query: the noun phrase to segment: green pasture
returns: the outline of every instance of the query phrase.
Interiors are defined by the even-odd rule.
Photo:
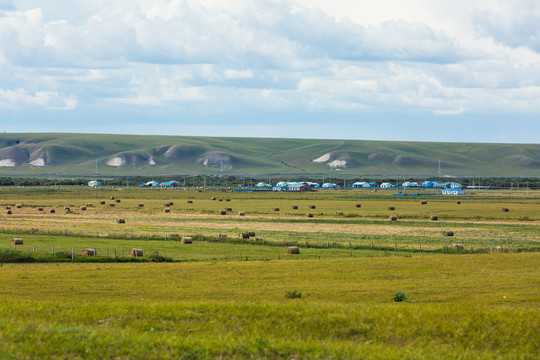
[[[226,262],[219,261],[147,264],[5,264],[0,269],[0,359],[60,358],[103,359],[146,359],[150,358],[175,359],[255,358],[336,359],[366,358],[381,359],[425,358],[436,359],[535,359],[540,351],[540,280],[538,272],[540,261],[537,253],[483,254],[399,257],[317,259]],[[393,293],[406,288],[409,299],[401,304],[393,302]],[[292,299],[285,297],[293,289],[301,298]]]

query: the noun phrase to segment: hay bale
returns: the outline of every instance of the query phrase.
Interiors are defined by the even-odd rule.
[[[345,214],[343,212],[339,211],[335,213],[337,214],[335,215],[342,216]]]
[[[316,209],[316,205],[309,205],[309,208],[312,209]]]
[[[420,203],[423,205],[427,204],[427,201],[426,200],[422,200]]]
[[[395,207],[394,206],[390,206],[389,205],[388,210],[393,211],[395,210]]]
[[[129,250],[129,256],[134,257],[141,257],[143,256],[143,252],[142,249],[137,249],[133,248]]]
[[[502,208],[502,211],[505,212],[509,212],[509,209],[507,208]]]
[[[113,200],[115,200],[115,198],[116,197],[112,196],[108,199]]]
[[[12,241],[12,245],[23,245],[23,239],[21,238],[13,238]]]
[[[218,201],[222,202],[224,200],[221,198],[219,198]]]
[[[115,204],[114,203],[110,203],[109,206],[111,207],[115,207]]]
[[[292,208],[292,209],[296,209],[294,210],[298,209],[298,206],[297,205],[293,205]]]
[[[529,220],[529,217],[527,216],[521,216],[520,215],[519,220],[525,220],[523,221]]]
[[[228,207],[227,207],[223,210],[228,211],[232,211],[232,208]]]
[[[103,205],[107,202],[104,201],[100,201],[100,204]]]
[[[169,204],[170,206],[174,205],[174,203],[170,201]]]
[[[64,206],[64,210],[70,211],[71,207],[70,209],[70,206]]]
[[[38,207],[37,209],[38,211],[42,211],[45,210],[41,207]]]
[[[118,220],[117,218],[117,223],[120,224],[125,224],[125,219],[119,218]]]
[[[83,251],[83,256],[96,256],[97,254],[96,250],[94,249],[89,248],[85,248]]]
[[[227,213],[227,211],[225,210],[220,210],[219,213],[219,215],[226,215]]]
[[[55,213],[55,209],[50,209],[49,212],[51,213]]]
[[[240,239],[249,239],[249,237],[250,237],[248,232],[243,232],[245,233],[240,233],[239,236]]]
[[[114,200],[117,202],[115,203],[119,203],[122,201],[119,199]]]
[[[167,202],[163,204],[165,205],[163,206],[168,207],[172,205],[168,202]]]
[[[451,237],[454,236],[454,232],[451,230],[444,230],[443,232],[443,236],[447,236]]]
[[[232,200],[230,198],[226,198],[225,200],[226,202],[230,202]]]
[[[290,246],[292,247],[287,247],[286,249],[286,253],[289,254],[299,254],[300,252],[298,247],[296,246]]]
[[[164,211],[166,213],[170,213],[170,209],[169,208],[165,208]]]
[[[12,213],[12,211],[11,210],[7,210],[6,213],[7,215],[11,215]]]
[[[356,208],[361,208],[361,204],[357,203],[356,206]]]
[[[192,244],[192,241],[193,243],[192,237],[184,236],[182,236],[181,243],[184,244]]]
[[[238,212],[238,216],[245,216],[245,213],[243,212]]]
[[[91,203],[88,203],[84,205],[87,207],[91,207],[95,206]]]
[[[436,215],[432,215],[431,217],[430,215],[430,220],[433,221],[437,221],[438,220],[438,216]]]
[[[457,250],[464,250],[464,246],[461,244],[453,244],[452,247]]]
[[[216,197],[211,197],[211,200],[216,200]]]
[[[11,206],[5,206],[6,211],[7,210],[11,210]]]
[[[187,200],[188,205],[189,204],[192,204],[193,202],[193,200]]]
[[[278,208],[274,208],[273,211],[280,211],[280,209]]]
[[[139,203],[138,206],[138,207],[142,207],[140,208],[144,207],[144,204],[143,203]]]
[[[393,221],[397,221],[397,216],[393,215],[389,217],[389,220]]]
[[[22,209],[22,205],[20,204],[16,204],[16,208],[20,209],[21,207]]]
[[[80,210],[85,211],[87,209],[86,206],[82,206],[81,205]]]
[[[306,213],[306,217],[311,218],[313,218],[313,214],[311,213]]]
[[[456,204],[461,204],[461,201],[456,201]]]

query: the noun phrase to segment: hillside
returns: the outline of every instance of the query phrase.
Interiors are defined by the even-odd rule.
[[[249,174],[328,174],[331,170],[335,174],[377,176],[399,175],[406,176],[437,176],[440,159],[441,175],[498,177],[515,176],[540,177],[540,144],[445,143],[347,140],[193,137],[181,136],[146,136],[126,135],[26,133],[22,134],[0,134],[0,176],[29,175],[33,176],[54,175],[74,175],[89,176],[95,173],[96,163],[98,174],[115,176],[130,175],[144,175],[219,174],[221,170],[226,174],[234,175]]]

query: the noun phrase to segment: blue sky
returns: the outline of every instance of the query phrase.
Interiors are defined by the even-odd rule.
[[[397,140],[540,143],[540,6],[538,1],[449,0],[381,0],[376,2],[360,0],[240,0],[229,2],[217,0],[156,0],[78,1],[0,0],[0,132],[65,132],[364,139]]]

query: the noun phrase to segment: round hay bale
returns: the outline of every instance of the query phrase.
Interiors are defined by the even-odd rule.
[[[216,200],[216,197],[211,197],[211,200]]]
[[[461,244],[453,244],[452,247],[457,250],[463,250],[464,248],[465,247]]]
[[[395,210],[395,207],[394,206],[390,206],[389,205],[388,210],[393,211]]]
[[[13,238],[12,241],[12,245],[23,245],[23,239],[21,238]]]
[[[225,210],[220,210],[219,213],[221,215],[226,215],[227,213],[227,211]]]
[[[164,211],[166,213],[170,213],[170,209],[169,208],[165,208]]]
[[[22,205],[20,204],[16,204],[16,208],[20,209],[21,207],[22,209]]]
[[[461,201],[456,201],[456,204],[461,204]]]
[[[280,211],[280,209],[278,208],[274,208],[273,211]]]
[[[91,203],[88,203],[84,205],[87,207],[91,207],[95,206]]]
[[[342,216],[345,214],[343,212],[339,211],[335,213],[337,214],[335,215]]]
[[[117,218],[117,223],[120,224],[125,224],[125,219],[119,218],[118,220]]]
[[[138,206],[138,207],[142,207],[140,208],[144,207],[144,204],[143,203],[139,203]]]
[[[230,198],[226,198],[225,200],[226,202],[230,202],[232,200]]]
[[[97,254],[96,250],[94,249],[89,248],[85,248],[83,251],[83,256],[96,256]]]
[[[184,236],[182,236],[181,243],[184,244],[192,244],[192,241],[193,243],[192,237]]]
[[[361,208],[361,204],[357,203],[356,206],[356,208]]]
[[[168,207],[172,205],[168,202],[167,202],[163,204],[165,205],[163,206]]]
[[[298,209],[298,206],[297,205],[293,205],[292,208],[292,209],[296,209],[294,210]]]
[[[134,257],[141,257],[143,256],[143,252],[142,249],[137,249],[133,248],[129,250],[129,256]]]
[[[393,215],[389,217],[389,220],[393,221],[397,221],[397,216]]]
[[[431,221],[436,221],[438,220],[438,216],[436,215],[431,215],[430,218]]]
[[[427,201],[426,200],[422,200],[420,203],[423,205],[427,204]]]
[[[37,210],[39,211],[43,211],[43,208],[42,207],[38,207]]]
[[[509,209],[507,208],[502,208],[502,211],[505,212],[509,212]]]
[[[116,197],[112,196],[108,199],[113,200],[115,200],[115,198]]]
[[[248,234],[249,237],[255,237],[256,235],[257,234],[253,231],[249,231]]]
[[[104,201],[100,201],[100,204],[103,205],[107,202]]]
[[[238,212],[238,216],[245,216],[245,213],[243,212]]]
[[[5,206],[6,211],[7,210],[11,210],[11,206]]]
[[[448,237],[454,236],[454,232],[451,230],[444,230],[443,232],[443,236],[450,236]]]
[[[193,200],[187,200],[188,205],[189,204],[192,204],[193,202]]]
[[[312,209],[316,209],[316,205],[309,205],[309,208]]]
[[[221,198],[219,198],[218,201],[222,202],[224,200]]]
[[[82,206],[81,205],[80,210],[85,211],[87,209],[86,206]]]
[[[12,211],[11,210],[7,210],[6,213],[7,215],[11,215],[12,213]]]
[[[50,208],[49,213],[55,213],[55,209],[51,209]]]
[[[306,213],[306,217],[311,218],[313,218],[313,214],[311,213]]]
[[[170,206],[174,205],[174,203],[170,201],[171,202],[168,202]]]
[[[286,248],[286,253],[289,254],[299,254],[300,252],[298,247],[296,246],[291,246]]]
[[[122,201],[119,199],[114,200],[117,202],[115,203],[119,203]]]
[[[232,208],[228,207],[227,207],[223,210],[228,211],[232,211]]]
[[[114,203],[110,203],[109,206],[111,207],[115,207],[115,204]]]
[[[70,206],[64,206],[64,210],[70,211]]]

